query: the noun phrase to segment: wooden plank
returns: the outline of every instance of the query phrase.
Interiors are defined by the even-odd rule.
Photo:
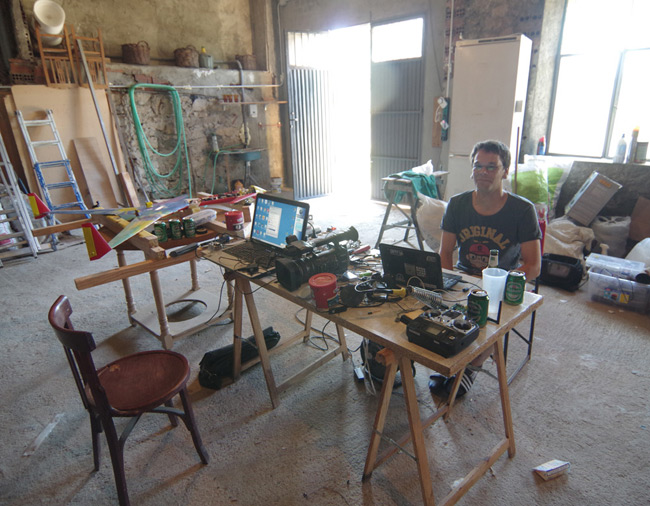
[[[176,257],[170,257],[159,260],[147,260],[133,264],[78,278],[74,280],[77,289],[82,290],[102,285],[107,283],[124,279],[141,274],[147,273],[173,265],[185,262],[195,258],[195,252],[191,252],[184,255]]]
[[[4,99],[4,105],[15,143],[17,154],[20,160],[20,166],[22,166],[26,184],[29,190],[37,194],[42,200],[43,196],[35,176],[27,149],[16,115],[16,105],[13,95],[7,95],[3,97]],[[12,162],[15,168],[18,166]]]
[[[115,196],[118,194],[113,186],[105,166],[101,158],[101,151],[100,146],[96,138],[90,137],[75,138],[72,141],[79,162],[80,168],[84,175],[93,205],[99,204],[100,206],[112,208],[118,206],[118,202]]]
[[[133,207],[137,207],[140,205],[138,195],[136,190],[133,184],[132,178],[128,172],[120,172],[118,175],[118,179],[124,192],[127,202],[128,206]]]
[[[44,236],[63,232],[79,228],[84,224],[91,221],[85,218],[84,219],[56,225],[37,228],[33,229],[32,235],[37,236]]]

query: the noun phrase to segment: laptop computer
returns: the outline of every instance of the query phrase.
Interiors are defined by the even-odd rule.
[[[274,267],[274,259],[288,246],[286,240],[288,236],[294,235],[300,240],[305,240],[309,214],[309,204],[284,198],[268,193],[261,193],[256,195],[255,209],[252,220],[250,237],[244,242],[224,247],[223,252],[233,256],[240,260],[242,266],[255,264],[264,269],[268,269]]]
[[[384,280],[392,286],[405,286],[410,285],[419,286],[431,290],[448,290],[462,279],[461,275],[447,273],[443,273],[439,253],[381,243],[379,247],[384,274]]]

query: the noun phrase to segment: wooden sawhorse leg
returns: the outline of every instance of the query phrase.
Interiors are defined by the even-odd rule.
[[[271,369],[268,352],[252,291],[250,281],[238,275],[235,279],[235,333],[240,336],[239,343],[239,360],[237,360],[237,353],[235,353],[235,363],[241,362],[241,338],[242,324],[241,320],[242,310],[242,305],[241,298],[243,294],[245,300],[259,355],[260,360],[267,385],[273,409],[279,404],[278,389]]]
[[[376,356],[377,360],[387,366],[364,469],[363,480],[368,480],[375,469],[389,458],[400,450],[406,454],[410,454],[402,446],[413,440],[414,455],[411,455],[417,466],[423,500],[426,506],[435,505],[427,454],[422,430],[443,415],[448,416],[460,382],[456,381],[453,385],[448,404],[440,408],[426,420],[421,421],[413,376],[407,371],[411,371],[411,361],[406,357],[396,358],[394,353],[388,349],[382,349]],[[440,503],[444,505],[455,504],[485,473],[507,449],[510,458],[514,457],[516,449],[514,439],[506,370],[501,339],[496,339],[493,349],[497,364],[497,371],[504,425],[505,436],[497,446],[493,448],[489,456],[485,458],[460,481]],[[390,441],[395,445],[378,457],[378,450],[381,439],[398,364],[402,372],[403,387],[409,422],[410,433],[396,441]],[[461,376],[463,371],[459,371],[457,378]]]
[[[384,348],[376,356],[379,362],[387,366],[380,397],[380,403],[377,411],[364,471],[363,480],[369,480],[373,470],[395,453],[400,450],[402,445],[411,440],[413,441],[414,453],[413,457],[417,466],[423,501],[426,506],[434,506],[434,499],[431,478],[423,433],[423,426],[420,416],[414,382],[411,370],[411,361],[405,357],[397,359],[392,351]],[[410,434],[395,443],[395,447],[392,448],[377,460],[378,449],[383,435],[382,433],[389,405],[398,364],[402,372],[402,379],[410,430]]]
[[[234,351],[233,378],[237,378],[241,375],[242,367],[248,367],[252,363],[261,362],[273,408],[277,407],[279,403],[279,392],[288,388],[337,355],[341,354],[344,362],[349,356],[344,328],[337,323],[336,326],[339,342],[338,346],[279,384],[275,380],[270,363],[269,357],[270,353],[267,348],[255,303],[250,282],[247,278],[228,272],[225,279],[230,283],[234,280],[235,285],[233,297],[234,307],[233,311],[234,329],[233,343]],[[260,360],[252,360],[243,365],[241,363],[242,333],[243,323],[242,319],[244,302],[246,304]],[[303,329],[293,336],[284,341],[285,346],[301,338],[305,341],[311,334],[313,312],[308,310],[306,316]],[[281,346],[271,351],[277,351]]]

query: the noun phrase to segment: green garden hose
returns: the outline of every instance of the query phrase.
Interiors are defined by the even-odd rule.
[[[144,164],[145,174],[153,193],[165,198],[181,195],[183,174],[183,157],[187,168],[188,192],[191,199],[192,195],[192,182],[190,165],[179,94],[174,87],[165,85],[144,83],[132,85],[129,89],[130,101],[138,143]],[[141,87],[160,90],[169,92],[173,108],[177,137],[176,146],[168,153],[162,153],[153,148],[145,134],[137,110],[135,99],[135,90]],[[162,157],[167,157],[176,154],[176,162],[173,169],[167,174],[162,174],[154,167],[150,155],[150,151]],[[161,182],[169,178],[178,173],[178,182],[173,188],[169,188]]]

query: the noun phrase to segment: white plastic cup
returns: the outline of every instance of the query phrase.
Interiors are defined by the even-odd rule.
[[[483,289],[487,291],[489,299],[488,313],[496,313],[498,310],[499,302],[503,300],[508,271],[498,268],[487,268],[482,271],[482,283]]]

